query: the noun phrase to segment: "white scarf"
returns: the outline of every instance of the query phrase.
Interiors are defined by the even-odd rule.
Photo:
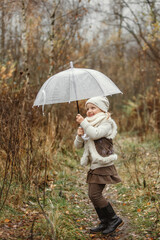
[[[106,112],[108,113],[101,112],[99,113],[98,113],[94,115],[91,117],[86,117],[86,119],[92,126],[97,127],[98,126],[102,123],[109,119],[110,115],[110,113]]]
[[[98,113],[94,115],[91,117],[86,117],[86,120],[92,125],[90,126],[97,127],[102,123],[106,122],[107,120],[111,120],[110,115],[110,113],[109,112],[105,113],[103,112],[99,112],[101,113]],[[85,141],[89,140],[89,138],[85,133],[82,137],[83,140]]]

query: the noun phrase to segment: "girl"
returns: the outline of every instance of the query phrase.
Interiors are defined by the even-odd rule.
[[[116,136],[117,130],[117,126],[113,119],[110,116],[108,112],[109,106],[109,102],[107,98],[98,96],[99,97],[94,97],[88,100],[85,105],[86,107],[86,113],[87,117],[84,119],[79,113],[76,117],[76,122],[80,124],[80,126],[77,131],[77,135],[75,139],[74,144],[76,148],[80,148],[84,147],[84,151],[83,155],[81,159],[81,165],[85,166],[90,164],[90,169],[87,176],[88,190],[88,195],[94,206],[98,216],[100,220],[100,224],[96,227],[90,229],[91,233],[100,232],[107,235],[115,231],[117,227],[121,226],[123,222],[121,218],[117,216],[110,203],[106,200],[102,194],[103,188],[104,190],[106,184],[115,184],[121,182],[113,162],[117,159],[117,155],[114,153],[112,139]]]

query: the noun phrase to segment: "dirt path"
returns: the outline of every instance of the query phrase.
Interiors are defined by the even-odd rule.
[[[84,173],[84,169],[82,169],[80,168],[77,172],[77,182],[79,186],[85,193],[86,199],[84,199],[86,206],[88,214],[89,215],[85,217],[88,219],[88,226],[85,227],[84,232],[85,234],[86,232],[86,239],[94,239],[99,240],[99,239],[118,240],[116,239],[123,240],[134,239],[134,235],[131,230],[130,224],[129,223],[129,219],[125,216],[122,215],[121,210],[119,206],[119,204],[117,192],[115,186],[113,185],[106,186],[105,191],[104,189],[104,194],[107,199],[109,199],[110,202],[114,208],[118,216],[119,216],[123,219],[124,223],[124,225],[116,230],[113,234],[109,236],[105,236],[101,234],[90,234],[89,232],[90,226],[96,226],[98,223],[98,219],[92,204],[90,200],[87,199],[87,189],[88,187],[86,183],[86,174]]]

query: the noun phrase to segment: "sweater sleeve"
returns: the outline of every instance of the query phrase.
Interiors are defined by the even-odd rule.
[[[84,140],[79,136],[77,135],[74,141],[74,146],[78,149],[83,148],[84,144]]]
[[[85,118],[82,123],[81,121],[81,126],[84,130],[88,137],[89,137],[93,140],[96,140],[100,138],[109,136],[111,132],[111,125],[110,123],[106,123],[99,125],[101,126],[95,127],[91,126]]]

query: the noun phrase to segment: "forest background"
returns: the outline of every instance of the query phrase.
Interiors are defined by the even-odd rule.
[[[119,165],[127,175],[123,182],[131,182],[130,186],[121,186],[118,191],[123,200],[123,208],[129,197],[127,188],[130,187],[137,197],[134,204],[141,205],[132,211],[138,213],[139,224],[146,218],[148,222],[144,222],[144,230],[142,239],[158,239],[159,210],[158,205],[160,160],[159,155],[160,110],[160,0],[117,0],[113,1],[71,0],[0,0],[0,7],[0,106],[0,200],[1,224],[0,233],[4,239],[14,239],[11,233],[3,235],[7,227],[18,229],[17,222],[13,224],[14,219],[20,219],[23,211],[31,222],[30,233],[30,239],[75,239],[73,231],[69,238],[65,237],[69,233],[65,227],[58,225],[59,213],[63,215],[61,210],[56,207],[54,203],[58,203],[55,186],[62,186],[74,168],[75,170],[81,154],[73,148],[73,142],[76,132],[77,125],[74,120],[77,112],[75,103],[58,104],[45,107],[45,116],[42,116],[42,108],[32,108],[36,95],[42,84],[52,75],[69,68],[69,62],[73,61],[75,67],[89,68],[101,71],[114,81],[123,93],[109,98],[111,104],[110,111],[118,125],[119,133],[116,147],[120,157]],[[85,117],[84,101],[80,101],[80,111]],[[52,201],[53,207],[53,220],[49,213]],[[52,197],[47,196],[50,188],[54,193]],[[79,239],[90,239],[83,236],[78,231]],[[41,213],[43,219],[41,223],[37,222]],[[58,187],[58,193],[61,197],[61,192]],[[144,217],[144,209],[148,209]],[[18,220],[24,224],[26,220]],[[23,233],[27,234],[23,225]],[[30,204],[32,208],[32,215],[27,215],[31,213]],[[66,216],[69,210],[65,210]],[[33,235],[37,230],[38,234]]]

